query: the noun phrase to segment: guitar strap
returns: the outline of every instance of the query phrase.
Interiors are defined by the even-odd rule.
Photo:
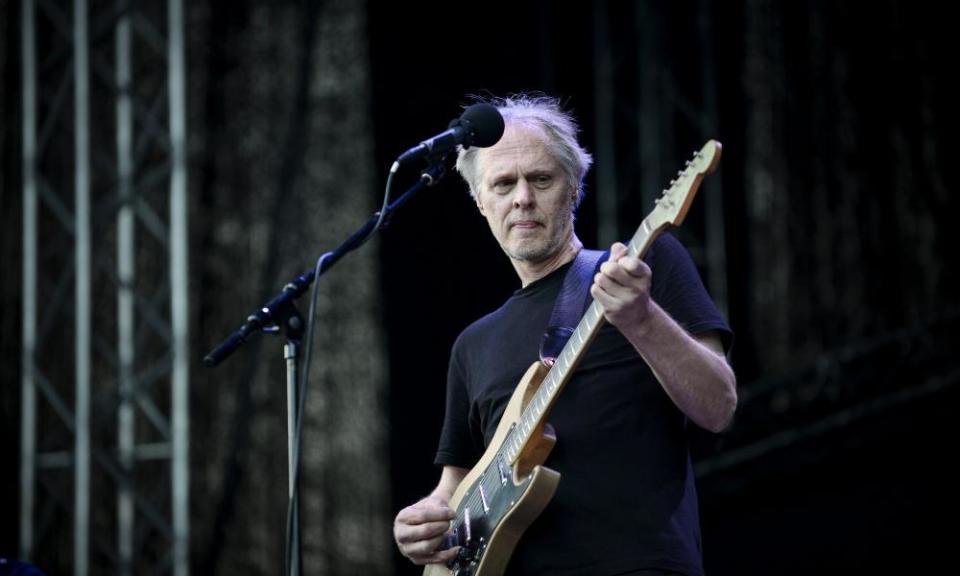
[[[549,364],[559,355],[570,336],[574,331],[591,300],[589,289],[600,266],[609,256],[609,252],[581,249],[565,275],[562,287],[555,303],[547,329],[541,342],[540,351],[540,359]]]

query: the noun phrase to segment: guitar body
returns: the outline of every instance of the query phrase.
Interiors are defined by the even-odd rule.
[[[510,399],[489,446],[479,461],[463,479],[449,502],[450,507],[457,511],[458,519],[454,521],[449,544],[461,547],[461,553],[451,567],[435,564],[427,565],[424,576],[492,576],[503,572],[516,545],[524,531],[539,515],[553,496],[561,475],[542,465],[557,440],[548,425],[532,434],[516,463],[503,463],[500,449],[520,420],[524,408],[539,388],[549,368],[538,362],[529,368]]]

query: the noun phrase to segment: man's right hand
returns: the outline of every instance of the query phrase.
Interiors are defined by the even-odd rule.
[[[400,511],[394,521],[394,534],[395,540],[402,554],[418,565],[434,563],[445,563],[455,558],[459,547],[447,549],[439,549],[444,542],[446,534],[450,527],[450,522],[456,515],[449,507],[447,501],[436,495],[431,495]]]

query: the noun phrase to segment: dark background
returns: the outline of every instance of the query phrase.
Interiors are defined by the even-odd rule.
[[[810,3],[780,7],[750,2],[708,6],[720,112],[714,133],[677,124],[675,159],[712,136],[725,143],[720,172],[724,197],[731,321],[738,338],[732,357],[742,391],[741,416],[720,441],[694,433],[697,457],[706,460],[745,444],[763,451],[699,480],[706,569],[712,574],[792,574],[935,570],[948,561],[948,536],[933,525],[954,516],[958,510],[950,417],[958,398],[956,386],[886,406],[880,392],[920,385],[930,365],[955,355],[956,340],[937,329],[940,360],[925,359],[913,367],[921,332],[874,348],[863,340],[924,321],[910,315],[911,285],[932,272],[916,261],[903,227],[927,227],[937,238],[939,304],[927,303],[923,317],[938,323],[956,309],[956,273],[946,259],[951,216],[934,209],[929,219],[906,224],[894,205],[925,203],[932,191],[918,181],[909,190],[896,183],[895,155],[906,154],[919,164],[925,139],[937,141],[941,156],[948,150],[948,126],[955,125],[938,56],[940,17],[915,5],[887,2],[864,14],[849,4]],[[392,448],[395,508],[421,498],[437,479],[430,450],[410,450],[437,437],[443,409],[439,386],[445,375],[443,358],[460,328],[497,306],[518,284],[458,181],[451,179],[408,211],[384,237],[383,277],[392,374]],[[401,4],[375,5],[371,11],[373,76],[390,94],[374,101],[379,165],[387,165],[396,152],[454,116],[463,94],[539,90],[563,96],[582,122],[584,143],[593,151],[594,41],[590,7],[562,9],[544,1],[511,6],[509,17],[495,10],[470,11],[471,35],[456,24],[404,28],[413,37],[429,36],[431,45],[451,47],[441,54],[418,52],[390,33],[411,11]],[[696,21],[705,5],[685,2],[652,7],[664,39],[658,53],[667,63],[682,99],[696,93],[699,75]],[[612,44],[618,63],[618,105],[628,106],[637,91],[635,5],[609,6]],[[752,141],[750,123],[763,122],[762,105],[775,148],[768,165],[785,206],[763,222],[749,215],[751,177],[766,144]],[[621,190],[619,229],[628,238],[643,215],[634,190]],[[776,259],[795,269],[774,302],[759,298]],[[577,232],[588,246],[596,243],[595,204],[589,194],[578,217]],[[767,58],[773,71],[763,81],[771,101],[759,102],[746,85],[753,66]],[[447,23],[458,21],[458,8],[434,6],[428,16]],[[956,206],[951,177],[944,175],[943,206]],[[846,241],[862,246],[855,257],[839,260]],[[889,133],[897,124],[907,140],[897,151]],[[858,296],[841,286],[849,279],[862,279]],[[832,244],[816,254],[817,235],[829,236]],[[411,87],[410,58],[422,62]],[[690,217],[696,227],[703,204],[695,204]],[[403,109],[423,110],[417,115],[396,115]],[[617,170],[635,171],[628,158]],[[789,230],[788,238],[776,238],[776,229]],[[680,234],[690,245],[699,237]],[[409,338],[413,325],[423,337]],[[772,316],[787,317],[779,327]]]
[[[612,72],[619,235],[629,237],[645,213],[637,132],[651,85],[661,114],[655,137],[661,151],[654,181],[663,183],[709,137],[724,142],[720,171],[707,180],[683,228],[677,231],[706,276],[704,194],[722,194],[727,315],[737,336],[731,359],[739,379],[741,404],[732,429],[718,436],[691,431],[700,495],[706,569],[711,574],[783,574],[938,571],[951,563],[951,524],[958,511],[953,418],[958,402],[957,336],[960,284],[950,249],[958,240],[952,159],[956,121],[951,18],[923,3],[894,1],[871,4],[815,2],[787,4],[755,0],[718,4],[706,2],[556,3],[540,0],[499,5],[370,1],[366,6],[332,2],[281,2],[271,9],[248,1],[195,3],[190,11],[191,137],[192,244],[198,260],[228,257],[218,266],[253,268],[242,253],[211,250],[210,230],[227,217],[257,213],[249,198],[269,197],[284,186],[282,177],[257,192],[239,176],[230,181],[232,202],[222,202],[223,168],[244,162],[233,135],[246,123],[295,125],[338,114],[342,105],[360,111],[367,163],[340,178],[363,180],[364,212],[350,214],[335,228],[340,238],[379,202],[388,168],[398,153],[445,128],[474,94],[540,91],[559,96],[581,121],[583,144],[596,153],[599,46],[608,46]],[[372,276],[356,277],[379,293],[372,311],[382,335],[385,376],[381,412],[360,408],[353,418],[379,418],[390,470],[380,515],[389,520],[399,509],[429,493],[440,475],[431,462],[442,419],[447,354],[456,335],[474,319],[498,306],[519,284],[455,173],[404,206],[365,257],[376,258]],[[2,436],[4,459],[2,554],[15,554],[19,418],[19,121],[17,3],[0,2],[4,41],[2,118],[3,308]],[[344,13],[362,14],[362,59],[348,63],[367,77],[362,93],[293,107],[297,63],[313,35],[331,37]],[[224,498],[209,479],[193,487],[193,499],[220,503],[196,508],[192,544],[194,569],[252,567],[234,534],[257,527],[279,531],[275,516],[244,515],[244,497]],[[232,329],[235,316],[261,294],[215,295],[212,265],[199,264],[196,347],[205,348]],[[236,74],[252,77],[279,66],[275,103],[259,109],[245,106]],[[596,179],[591,173],[577,223],[578,236],[590,247],[597,242]],[[305,157],[277,170],[296,182],[313,162],[306,146],[278,138],[263,146]],[[311,247],[294,247],[281,270],[257,267],[271,287],[316,257]],[[247,483],[258,462],[222,457],[194,463]],[[230,390],[204,388],[202,374],[192,395],[198,422]],[[372,572],[419,573],[393,551]],[[268,418],[261,404],[221,418],[249,423]],[[261,55],[249,40],[254,29],[263,37],[287,49]],[[348,144],[349,130],[322,144],[320,154]],[[221,455],[243,449],[221,430]],[[351,573],[350,565],[327,560],[328,573]],[[312,64],[315,80],[327,74],[319,51]],[[407,171],[398,178],[395,191],[410,185],[416,175]],[[388,536],[379,524],[367,537],[382,543]],[[322,216],[301,226],[327,227]],[[280,540],[274,536],[272,553],[280,560]]]

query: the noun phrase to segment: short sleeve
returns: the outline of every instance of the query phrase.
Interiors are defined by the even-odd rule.
[[[478,460],[481,455],[472,436],[469,423],[470,405],[467,371],[461,335],[454,344],[448,369],[446,407],[444,421],[437,452],[434,460],[435,464],[442,466],[448,465],[469,468]]]
[[[672,234],[663,233],[657,239],[647,256],[646,260],[653,274],[651,295],[655,302],[689,333],[695,335],[714,330],[719,334],[725,351],[729,352],[733,342],[733,332],[709,295],[687,250]]]

